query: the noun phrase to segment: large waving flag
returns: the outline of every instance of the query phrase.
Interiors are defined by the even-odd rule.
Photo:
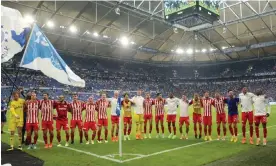
[[[63,60],[57,52],[51,43],[47,38],[41,31],[39,27],[35,24],[34,24],[32,32],[31,31],[30,37],[25,50],[20,66],[21,67],[27,68],[35,70],[39,70],[47,76],[52,78],[56,80],[61,83],[69,85],[81,87],[85,87],[85,81],[75,74],[68,66]]]
[[[19,11],[14,9],[2,6],[1,7],[1,63],[7,62],[10,59],[17,53],[19,52],[23,49],[26,42],[26,37],[30,30],[30,29],[26,23],[25,23],[21,14]]]

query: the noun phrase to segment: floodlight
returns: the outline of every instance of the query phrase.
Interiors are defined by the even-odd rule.
[[[192,54],[193,53],[193,49],[187,49],[187,51],[185,51],[189,54]]]
[[[49,28],[53,28],[54,26],[54,22],[50,20],[50,21],[47,22],[47,25]]]
[[[177,48],[176,51],[176,53],[180,54],[184,53],[183,49],[179,48]]]
[[[69,29],[72,33],[76,33],[77,32],[77,28],[73,25],[72,26],[71,25]]]
[[[202,53],[205,53],[207,51],[204,47],[204,49],[202,49]]]
[[[126,45],[125,46],[129,44],[128,39],[126,37],[122,37],[120,41],[122,45]]]

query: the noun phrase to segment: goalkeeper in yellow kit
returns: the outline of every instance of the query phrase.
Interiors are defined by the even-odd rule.
[[[10,103],[10,107],[9,109],[10,113],[9,122],[10,140],[10,149],[7,150],[9,151],[14,150],[14,139],[15,131],[17,128],[18,136],[18,149],[21,150],[22,150],[21,141],[22,143],[22,134],[23,120],[24,122],[23,116],[23,112],[25,101],[24,99],[19,98],[20,95],[18,91],[14,91],[16,92],[13,92],[13,98],[11,102]]]

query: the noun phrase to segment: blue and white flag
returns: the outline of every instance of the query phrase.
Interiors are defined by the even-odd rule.
[[[71,85],[72,86],[85,87],[85,81],[75,74],[63,60],[53,46],[46,36],[43,34],[39,27],[35,24],[34,25],[22,59],[21,62],[20,67],[28,68],[31,69],[35,70],[39,70],[47,76],[52,78],[63,84]]]
[[[30,30],[30,29],[26,23],[25,23],[21,14],[19,11],[14,9],[2,6],[1,7],[1,63],[7,62],[10,59],[17,53],[21,51],[22,51],[26,42],[26,37]]]
[[[121,108],[121,99],[122,98],[118,97],[116,109],[116,112],[117,116],[120,116]]]

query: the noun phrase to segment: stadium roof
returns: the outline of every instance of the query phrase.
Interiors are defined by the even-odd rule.
[[[188,62],[192,61],[205,62],[213,62],[227,60],[241,60],[247,58],[262,58],[276,55],[276,1],[263,0],[253,1],[241,0],[243,1],[222,1],[220,5],[220,20],[216,22],[210,27],[203,27],[194,31],[187,29],[176,28],[170,24],[164,21],[163,3],[159,1],[124,1],[119,1],[23,1],[16,1],[10,2],[2,1],[2,5],[19,10],[23,16],[28,14],[33,16],[57,50],[70,54],[82,56],[95,56],[158,62]],[[51,20],[54,27],[49,28],[47,22]],[[77,32],[74,33],[70,32],[75,25]],[[177,55],[176,51],[183,53]],[[121,45],[124,42],[129,45]]]

